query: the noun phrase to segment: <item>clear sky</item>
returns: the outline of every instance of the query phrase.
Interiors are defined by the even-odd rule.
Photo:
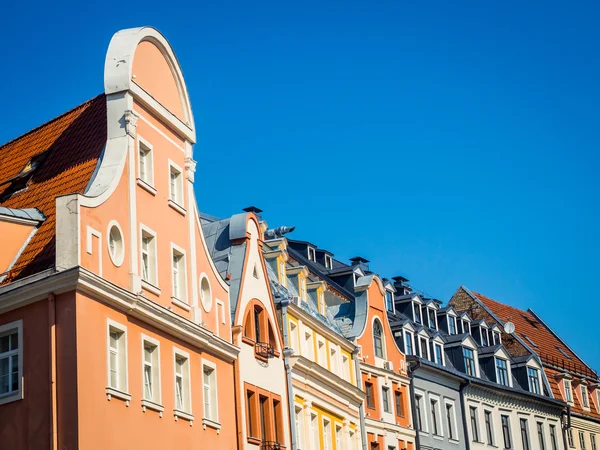
[[[102,92],[104,56],[111,35],[119,29],[145,25],[156,26],[170,40],[179,58],[188,85],[198,131],[196,186],[200,210],[219,216],[229,216],[252,204],[261,208],[270,226],[295,225],[294,238],[310,240],[343,260],[359,254],[371,260],[371,268],[383,276],[406,275],[414,286],[446,302],[460,285],[521,308],[533,308],[590,364],[600,370],[598,322],[600,125],[600,7],[598,2],[453,2],[349,1],[203,2],[44,2],[45,7],[28,2],[9,2],[3,9],[0,97],[2,101],[0,143],[9,140]]]

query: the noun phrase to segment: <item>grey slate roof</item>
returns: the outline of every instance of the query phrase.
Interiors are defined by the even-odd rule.
[[[37,208],[17,209],[0,206],[0,216],[5,216],[15,218],[30,220],[41,222],[46,219],[45,215],[40,212]]]

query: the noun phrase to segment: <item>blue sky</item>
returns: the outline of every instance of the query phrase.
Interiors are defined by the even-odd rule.
[[[521,308],[533,308],[590,364],[600,370],[600,352],[593,314],[598,314],[599,193],[600,129],[598,124],[600,65],[600,7],[592,2],[351,2],[143,2],[131,2],[16,4],[3,7],[7,20],[0,29],[3,44],[0,92],[4,112],[0,126],[0,143],[15,137],[101,92],[105,50],[115,30],[149,24],[161,30],[174,46],[188,83],[199,136],[194,155],[198,162],[197,195],[201,210],[220,216],[230,215],[251,204],[262,208],[269,225],[296,225],[293,238],[310,240],[344,260],[357,254],[370,259],[372,269],[388,277],[403,273],[417,287],[446,302],[460,284]]]

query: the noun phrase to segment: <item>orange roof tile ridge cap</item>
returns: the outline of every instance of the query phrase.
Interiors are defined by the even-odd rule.
[[[85,101],[78,105],[45,122],[30,130],[0,145],[0,151],[9,144],[13,144],[21,139],[26,137],[31,134],[59,120],[69,114],[91,103],[95,100],[105,95],[103,92],[90,99]]]
[[[580,362],[588,368],[592,373],[596,371],[589,365],[569,346],[558,334],[554,332],[554,330],[543,321],[539,315],[534,312],[530,307],[527,312],[531,314],[559,341],[570,351],[578,358]]]

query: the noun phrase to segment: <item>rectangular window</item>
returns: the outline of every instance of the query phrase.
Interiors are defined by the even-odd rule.
[[[204,418],[218,423],[217,387],[216,367],[212,365],[203,364],[203,389],[204,411]]]
[[[190,394],[189,362],[189,357],[181,353],[174,353],[175,377],[175,410],[187,413],[191,413]]]
[[[281,398],[277,396],[277,398],[273,398],[272,405],[273,410],[274,432],[274,441],[278,443],[283,442],[284,438],[284,423]]]
[[[480,442],[479,437],[478,423],[477,414],[477,408],[475,407],[470,407],[470,417],[471,429],[473,440],[473,441],[478,442]]]
[[[158,341],[143,336],[143,390],[143,399],[157,404],[161,404],[160,379],[160,365]]]
[[[579,435],[580,445],[581,450],[586,450],[586,446],[585,435],[583,431],[579,431]]]
[[[436,344],[434,345],[435,349],[435,362],[440,365],[443,365],[442,348],[442,346],[438,344]]]
[[[22,322],[21,320],[0,326],[0,404],[15,400],[21,398],[21,381],[23,376],[22,367]]]
[[[186,302],[186,270],[185,255],[183,251],[172,246],[172,280],[173,286],[172,295],[174,299]]]
[[[507,361],[503,359],[496,358],[496,366],[497,378],[497,382],[502,385],[507,386],[509,385],[509,378],[507,365]]]
[[[523,449],[524,450],[530,450],[529,436],[528,432],[528,428],[527,419],[520,418],[520,426]]]
[[[567,429],[567,433],[568,443],[569,447],[573,448],[575,447],[573,434],[572,429],[573,428],[569,428]]]
[[[174,203],[180,206],[183,206],[183,178],[181,169],[175,165],[171,162],[169,166],[169,174],[170,178],[169,191],[169,199]]]
[[[127,352],[126,327],[109,320],[108,325],[108,386],[113,389],[124,393],[128,392],[127,379]]]
[[[343,450],[345,446],[344,447],[344,443],[342,431],[342,427],[338,425],[336,425],[335,430],[335,435],[336,447],[335,445],[336,450]]]
[[[527,369],[529,388],[530,392],[537,394],[541,393],[540,389],[539,380],[539,376],[538,371],[537,369],[528,367]]]
[[[488,346],[488,340],[487,329],[480,328],[481,340],[482,346]]]
[[[399,417],[404,417],[403,395],[401,391],[395,391],[395,399],[396,415]]]
[[[382,392],[383,408],[385,412],[390,413],[391,413],[389,398],[389,388],[385,387],[382,387]]]
[[[320,447],[319,438],[318,420],[318,416],[316,414],[312,413],[311,414],[311,424],[310,424],[312,440],[312,448],[317,449]]]
[[[487,444],[491,445],[492,446],[494,445],[493,432],[493,428],[491,415],[491,411],[485,410],[484,409],[484,413],[486,432]]]
[[[563,380],[564,389],[565,393],[565,398],[566,402],[571,403],[573,402],[571,386],[571,384],[570,380]]]
[[[253,390],[246,388],[246,405],[247,427],[247,433],[248,437],[257,438],[259,437],[258,426],[256,419],[258,412],[256,407],[256,403],[257,395]]]
[[[330,450],[331,446],[331,425],[329,420],[325,419],[323,419],[323,450]]]
[[[589,408],[589,406],[588,391],[587,386],[582,384],[580,387],[582,399],[583,407],[585,408]]]
[[[155,286],[157,285],[156,240],[155,234],[148,229],[143,228],[141,234],[141,270],[142,280],[147,282]]]
[[[304,420],[302,407],[298,406],[295,406],[295,422],[296,432],[298,443],[298,450],[305,450],[304,441]]]
[[[309,261],[316,261],[316,253],[314,248],[310,247],[308,247],[308,257]]]
[[[596,435],[594,434],[590,434],[591,450],[597,450],[596,437]]]
[[[476,376],[476,370],[474,354],[473,350],[465,347],[463,347],[463,353],[465,369],[466,373],[471,376]]]
[[[456,321],[455,317],[451,316],[448,316],[449,334],[452,335],[456,334]]]
[[[138,135],[138,152],[139,160],[138,175],[139,179],[145,183],[150,186],[154,186],[153,159],[152,146],[146,142],[140,137]]]
[[[416,395],[415,398],[415,404],[417,428],[419,431],[423,431],[422,421],[421,406],[422,396]]]
[[[428,308],[427,310],[428,312],[428,316],[429,328],[436,329],[437,329],[436,324],[436,314],[434,309]]]
[[[441,430],[439,429],[438,420],[439,420],[438,413],[438,403],[435,399],[431,399],[430,404],[431,408],[431,412],[432,428],[433,434],[438,436],[441,435]]]
[[[332,260],[331,256],[327,255],[325,255],[325,266],[327,269],[331,269],[332,267]]]
[[[415,320],[416,323],[420,324],[422,323],[421,312],[421,307],[419,304],[415,303],[413,303],[414,314]]]
[[[405,351],[406,355],[413,355],[412,335],[410,333],[406,332],[405,333]]]
[[[537,429],[539,444],[540,446],[540,450],[546,450],[543,422],[537,422]]]
[[[389,291],[387,291],[385,296],[386,302],[386,307],[388,311],[393,311],[393,294]]]
[[[509,416],[505,415],[502,415],[501,418],[503,436],[504,444],[504,448],[508,450],[512,449],[512,445],[511,436]]]
[[[428,340],[425,338],[421,337],[420,340],[420,345],[421,355],[420,355],[422,358],[429,359],[428,352]]]
[[[556,432],[556,426],[551,424],[549,427],[550,431],[550,435],[551,441],[552,450],[558,450],[558,444]]]
[[[448,435],[449,439],[455,439],[454,420],[455,420],[454,409],[452,404],[448,403],[446,403],[446,419],[447,423]]]
[[[369,382],[365,382],[366,401],[368,409],[369,408],[374,408],[373,388],[373,384]]]

